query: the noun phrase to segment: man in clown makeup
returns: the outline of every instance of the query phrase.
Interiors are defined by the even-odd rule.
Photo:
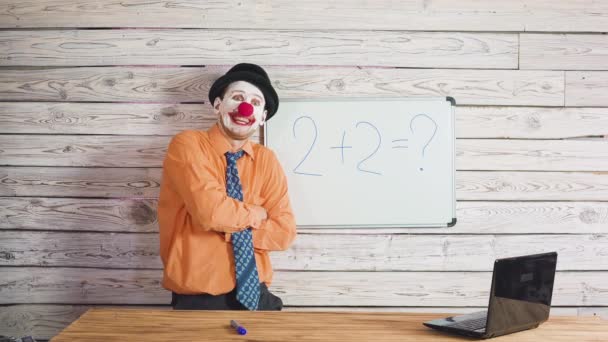
[[[281,310],[283,301],[268,290],[273,274],[268,252],[288,249],[296,236],[296,226],[288,195],[286,177],[274,153],[267,148],[248,139],[277,112],[279,100],[266,72],[259,65],[243,63],[236,65],[214,82],[209,91],[209,99],[218,122],[207,131],[187,130],[178,134],[171,140],[163,164],[163,173],[158,206],[160,253],[164,268],[162,286],[172,292],[172,305],[174,309],[230,310]]]

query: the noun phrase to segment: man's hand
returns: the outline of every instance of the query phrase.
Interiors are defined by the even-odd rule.
[[[259,229],[263,221],[267,219],[268,218],[266,209],[264,207],[256,205],[250,205],[252,215],[253,215],[255,223],[252,226],[253,229]]]

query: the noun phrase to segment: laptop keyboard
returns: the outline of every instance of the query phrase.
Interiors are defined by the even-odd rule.
[[[486,317],[481,317],[479,318],[478,318],[462,321],[453,324],[447,325],[450,327],[457,328],[465,330],[478,330],[486,327]]]

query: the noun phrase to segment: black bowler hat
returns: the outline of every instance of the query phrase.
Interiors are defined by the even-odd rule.
[[[269,120],[277,111],[279,103],[279,99],[277,94],[273,87],[267,74],[262,67],[255,64],[245,63],[241,63],[232,67],[227,73],[216,80],[211,87],[208,94],[209,100],[212,105],[216,97],[222,97],[222,95],[227,86],[236,81],[245,81],[254,85],[260,89],[264,96],[265,102],[265,108],[267,111],[267,115],[266,120]]]

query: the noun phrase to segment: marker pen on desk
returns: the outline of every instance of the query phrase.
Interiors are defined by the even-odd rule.
[[[235,320],[231,320],[230,323],[231,326],[241,335],[245,335],[247,332],[245,328],[237,323]]]

